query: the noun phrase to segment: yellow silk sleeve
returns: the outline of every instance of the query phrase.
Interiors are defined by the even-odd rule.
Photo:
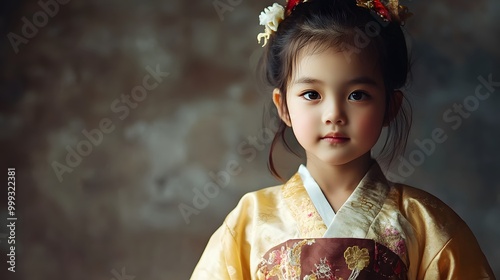
[[[200,279],[243,279],[243,270],[239,256],[237,244],[226,223],[224,222],[222,226],[218,229],[215,232],[210,239],[190,279],[195,280]]]
[[[454,238],[450,239],[431,261],[425,272],[424,279],[495,279],[492,271],[476,240],[468,228],[466,228],[457,234]]]
[[[403,186],[403,211],[413,229],[414,240],[409,246],[408,250],[410,257],[410,279],[423,279],[427,280],[446,279],[495,279],[487,260],[470,228],[450,207],[437,198],[423,191],[407,186]]]

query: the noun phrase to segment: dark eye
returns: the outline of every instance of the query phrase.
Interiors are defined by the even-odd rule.
[[[360,91],[355,91],[350,94],[348,98],[350,100],[359,101],[367,98],[369,96],[365,93]]]
[[[316,100],[320,98],[320,97],[319,93],[318,93],[314,91],[308,91],[310,92],[306,92],[301,95],[307,100]]]

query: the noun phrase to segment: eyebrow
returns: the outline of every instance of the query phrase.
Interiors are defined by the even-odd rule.
[[[361,76],[350,80],[345,83],[348,85],[361,84],[374,85],[374,86],[378,85],[376,81],[373,79],[367,76]],[[296,84],[323,84],[323,81],[314,78],[308,77],[302,77],[293,83]]]

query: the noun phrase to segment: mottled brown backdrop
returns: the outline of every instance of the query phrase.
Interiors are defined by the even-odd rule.
[[[187,1],[150,1],[43,0],[38,1],[3,1],[1,5],[0,74],[0,130],[1,172],[7,173],[7,167],[16,167],[16,273],[7,272],[8,232],[7,226],[7,175],[2,177],[0,219],[1,279],[87,279],[120,280],[187,279],[211,234],[244,193],[278,183],[267,171],[266,159],[272,125],[261,121],[271,94],[257,87],[253,71],[261,51],[255,37],[264,28],[258,25],[258,13],[273,1],[219,0]],[[493,0],[470,1],[456,0],[426,1],[405,1],[415,15],[406,26],[414,57],[413,82],[407,91],[414,105],[414,124],[406,157],[398,161],[407,161],[406,167],[395,166],[392,171],[398,179],[431,192],[453,207],[471,227],[496,273],[500,276],[500,181],[495,177],[500,171],[498,144],[500,139],[499,84],[484,86],[484,80],[500,81],[500,21],[500,2]],[[436,128],[446,135],[446,141],[424,152],[414,143],[430,138]],[[299,160],[283,155],[280,161],[285,173],[293,172]]]

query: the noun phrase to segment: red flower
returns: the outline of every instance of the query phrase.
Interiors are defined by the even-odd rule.
[[[287,3],[285,11],[286,11],[286,15],[288,15],[292,12],[293,8],[301,2],[301,0],[288,0]]]
[[[380,0],[374,0],[373,2],[373,6],[376,12],[385,19],[389,21],[391,21],[391,16],[387,8],[382,4]]]

